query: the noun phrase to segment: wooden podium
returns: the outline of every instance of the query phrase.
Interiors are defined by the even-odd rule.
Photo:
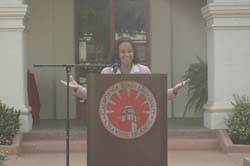
[[[88,94],[87,119],[87,165],[90,166],[167,166],[167,82],[167,76],[164,74],[124,74],[120,75],[108,74],[90,74],[88,77]]]

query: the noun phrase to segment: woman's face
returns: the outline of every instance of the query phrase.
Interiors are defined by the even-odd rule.
[[[134,55],[133,53],[133,49],[132,45],[128,42],[124,42],[120,44],[119,47],[119,55],[121,63],[121,65],[131,65],[133,60]]]

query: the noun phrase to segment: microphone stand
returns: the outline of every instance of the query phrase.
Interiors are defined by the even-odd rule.
[[[66,130],[65,128],[66,132],[66,166],[69,166],[69,136],[70,128],[69,130],[70,125],[69,120],[69,85],[70,73],[73,67],[82,68],[84,70],[88,71],[92,71],[104,68],[105,67],[111,67],[114,65],[110,64],[35,64],[32,66],[37,67],[61,67],[65,68],[66,75],[67,79],[67,97],[66,101],[67,103],[67,107],[66,112],[67,110]]]

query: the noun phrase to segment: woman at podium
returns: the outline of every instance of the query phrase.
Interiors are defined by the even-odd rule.
[[[108,67],[104,68],[101,72],[101,74],[149,74],[151,73],[150,69],[146,66],[138,63],[137,58],[135,46],[131,39],[126,37],[121,37],[117,42],[116,48],[115,50],[115,54],[113,58],[113,64],[118,64],[112,67]],[[70,76],[70,78],[69,87],[72,88],[73,92],[74,95],[79,97],[83,99],[87,99],[87,88],[80,85],[76,82],[72,76]],[[190,81],[190,79],[181,82],[177,84],[172,88],[168,89],[168,99],[173,99],[175,98],[177,94],[179,89],[180,89]],[[67,86],[67,83],[61,79],[61,83]]]

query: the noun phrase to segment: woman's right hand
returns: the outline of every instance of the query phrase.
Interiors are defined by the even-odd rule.
[[[75,81],[72,75],[70,76],[69,87],[71,88],[75,91],[77,91],[77,89],[78,89],[80,85]],[[63,80],[59,81],[64,85],[67,86],[67,82]]]

